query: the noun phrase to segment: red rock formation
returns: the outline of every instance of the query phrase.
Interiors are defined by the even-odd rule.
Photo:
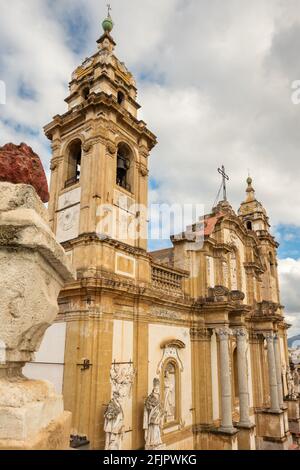
[[[0,148],[0,182],[8,182],[16,184],[22,183],[32,185],[44,203],[49,202],[49,196],[47,180],[41,161],[38,155],[33,152],[32,148],[22,142],[19,146],[9,143]]]

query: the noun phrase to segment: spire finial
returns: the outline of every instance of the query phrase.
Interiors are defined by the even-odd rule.
[[[226,174],[224,165],[220,168],[218,168],[218,173],[221,174],[222,178],[223,194],[223,201],[227,201],[227,194],[226,181],[229,181],[229,176]]]
[[[112,9],[110,5],[111,4],[107,4],[108,13],[107,14],[107,18],[103,21],[102,26],[105,33],[109,33],[112,31],[114,24],[112,20],[110,12]]]
[[[255,198],[255,191],[252,185],[253,181],[253,180],[250,175],[250,172],[248,172],[249,175],[247,179],[247,184],[248,186],[246,190],[247,196],[247,201],[250,202],[254,200]]]

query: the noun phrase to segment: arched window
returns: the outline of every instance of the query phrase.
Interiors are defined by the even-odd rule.
[[[119,91],[117,97],[118,104],[120,105],[124,104],[125,98],[125,96],[123,92]]]
[[[131,152],[129,148],[126,144],[120,144],[118,148],[117,159],[117,168],[116,181],[117,185],[125,189],[130,192],[131,191],[130,170],[132,157]]]
[[[253,227],[252,229],[252,222],[251,221],[247,221],[247,225],[246,223],[247,229],[252,231]]]
[[[163,400],[165,415],[165,425],[171,425],[179,422],[179,390],[180,392],[179,383],[179,370],[177,362],[172,359],[168,359],[165,363],[162,370],[162,376]]]
[[[90,92],[90,88],[89,87],[85,87],[82,92],[82,97],[83,95],[84,100],[87,100],[89,96]]]
[[[81,167],[82,145],[81,140],[77,139],[71,143],[68,148],[68,158],[67,173],[65,187],[71,186],[75,184],[80,181]]]

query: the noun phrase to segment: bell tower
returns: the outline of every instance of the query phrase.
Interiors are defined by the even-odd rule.
[[[110,369],[119,365],[131,367],[132,363],[142,371],[146,371],[148,358],[146,351],[147,326],[141,318],[148,307],[139,295],[151,281],[151,259],[147,252],[148,160],[151,149],[156,145],[156,138],[148,129],[146,123],[138,119],[137,90],[135,80],[124,64],[115,55],[115,43],[111,35],[113,23],[109,14],[102,24],[104,32],[97,42],[98,50],[74,71],[69,87],[70,91],[66,101],[69,109],[62,115],[56,115],[45,128],[45,133],[52,143],[51,177],[49,210],[51,227],[70,258],[77,274],[77,281],[65,286],[60,295],[60,314],[57,321],[65,324],[65,349],[63,383],[63,391],[66,409],[70,410],[73,416],[72,433],[76,442],[83,442],[88,439],[95,450],[105,446],[104,411],[111,398]],[[143,432],[131,421],[138,420],[137,405],[143,407],[143,397],[148,394],[146,372],[139,372],[143,382],[137,384],[125,410],[126,430],[126,448],[139,448],[143,441]]]
[[[247,181],[246,200],[241,205],[238,213],[245,226],[245,228],[256,235],[260,242],[261,257],[265,271],[262,277],[262,299],[268,301],[278,304],[280,303],[278,274],[277,265],[277,252],[278,244],[270,232],[270,228],[269,219],[266,211],[262,204],[256,198],[252,178],[248,177]]]
[[[113,24],[110,14],[102,23],[104,32],[97,42],[98,50],[94,55],[86,59],[74,72],[69,86],[70,92],[66,100],[69,109],[65,114],[55,116],[52,122],[45,127],[46,136],[52,141],[53,156],[51,162],[51,197],[49,205],[50,219],[53,230],[61,244],[80,238],[85,234],[97,234],[100,238],[107,237],[143,250],[147,250],[147,217],[146,213],[148,185],[148,159],[150,151],[156,143],[156,138],[147,128],[146,124],[137,117],[140,106],[137,102],[137,92],[135,80],[124,64],[114,54],[116,44],[111,35]]]

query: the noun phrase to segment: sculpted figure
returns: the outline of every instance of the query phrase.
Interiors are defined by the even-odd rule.
[[[294,376],[289,366],[287,369],[287,376],[288,394],[288,398],[290,399],[294,399],[296,398],[295,387]]]
[[[124,365],[113,363],[110,373],[110,378],[112,389],[112,398],[107,407],[104,414],[104,429],[106,436],[105,450],[121,450],[125,429],[125,421],[124,408],[126,412],[126,399],[131,395],[131,390],[135,375],[135,371],[132,364]]]
[[[164,401],[164,408],[167,422],[171,422],[175,420],[175,375],[170,373],[168,369],[165,374],[164,387],[165,392]]]
[[[104,414],[105,421],[104,422],[104,430],[106,434],[105,450],[120,450],[124,434],[124,415],[122,407],[120,403],[120,397],[118,392],[114,392],[113,397],[109,403]]]
[[[145,401],[144,410],[144,423],[143,428],[145,432],[145,450],[151,450],[160,449],[162,445],[162,428],[164,416],[164,411],[161,403],[160,396],[160,383],[159,379],[154,379],[152,392]]]

